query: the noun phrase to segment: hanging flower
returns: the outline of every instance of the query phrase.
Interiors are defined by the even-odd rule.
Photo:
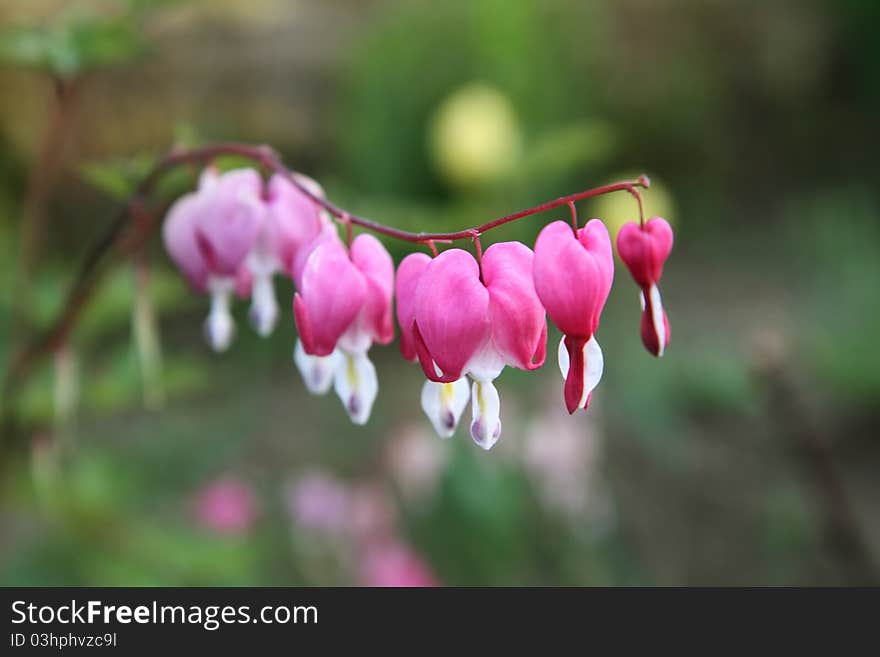
[[[426,377],[419,401],[439,436],[452,436],[470,399],[472,437],[483,449],[491,449],[501,435],[500,396],[493,383],[507,365],[530,371],[541,366],[546,358],[547,313],[563,334],[557,358],[565,381],[564,396],[569,413],[587,406],[604,370],[603,353],[594,335],[613,280],[614,263],[607,229],[597,218],[573,230],[565,222],[553,222],[540,232],[533,251],[517,241],[493,244],[477,259],[461,249],[450,249],[439,255],[413,254],[404,259],[396,273],[390,256],[378,240],[367,233],[351,240],[351,224],[412,242],[449,241],[474,237],[503,224],[568,202],[576,219],[573,199],[616,191],[649,186],[648,178],[616,183],[544,204],[455,233],[409,233],[350,215],[325,200],[322,188],[314,180],[285,169],[271,150],[240,146],[210,148],[171,160],[194,161],[222,151],[242,154],[274,172],[266,182],[255,169],[238,169],[221,174],[210,168],[202,174],[197,190],[180,198],[170,210],[162,232],[168,252],[195,289],[211,296],[211,309],[205,323],[206,338],[217,352],[227,349],[236,331],[230,310],[232,295],[251,296],[250,322],[261,336],[271,333],[279,316],[272,280],[278,272],[291,277],[296,289],[292,306],[298,333],[293,358],[311,392],[324,395],[332,385],[354,423],[366,424],[378,393],[378,377],[367,353],[374,343],[388,344],[394,336],[393,293],[398,297],[396,318],[401,328],[401,353],[409,361],[418,361]],[[651,353],[661,356],[669,341],[669,327],[657,286],[672,245],[672,231],[664,220],[656,217],[643,225],[626,224],[617,239],[620,254],[642,291],[642,340]],[[342,243],[333,220],[347,224],[349,241]]]
[[[443,384],[455,383],[468,374],[473,380],[471,395],[472,420],[471,431],[474,442],[488,450],[499,440],[501,430],[499,394],[492,382],[507,364],[528,371],[543,365],[546,347],[546,321],[531,278],[533,252],[517,241],[494,244],[485,252],[481,267],[468,252],[458,249],[447,250],[427,264],[416,289],[413,337],[421,366],[429,380]],[[457,391],[454,387],[450,393],[453,398],[445,403],[446,408],[455,408]],[[432,408],[423,397],[423,404],[430,417]],[[444,407],[441,400],[433,409]]]
[[[470,386],[465,376],[452,382],[439,382],[428,380],[424,382],[421,393],[421,402],[422,408],[440,437],[447,438],[454,434],[461,416],[471,396]],[[397,303],[396,310],[398,323],[401,329],[400,350],[405,359],[414,362],[418,359],[414,334],[416,292],[420,279],[432,258],[422,253],[413,253],[404,258],[397,269],[395,292]]]
[[[268,180],[262,200],[264,209],[262,226],[246,260],[247,267],[253,276],[252,303],[250,313],[251,323],[258,334],[265,337],[271,333],[277,323],[279,312],[272,281],[273,276],[279,272],[290,272],[292,264],[303,247],[310,243],[321,230],[324,224],[317,205],[286,177],[276,173]]]
[[[558,350],[559,367],[566,380],[564,391],[566,406],[569,412],[588,407],[592,391],[601,379],[604,366],[602,352],[594,335],[613,280],[613,258],[609,235],[603,223],[597,219],[593,219],[575,233],[567,223],[559,221],[547,225],[540,233],[535,244],[534,273],[535,289],[549,316],[564,335]]]
[[[669,322],[663,307],[658,284],[662,274],[664,264],[670,253],[673,243],[673,232],[667,221],[659,217],[654,217],[643,225],[632,222],[625,224],[618,233],[617,242],[618,253],[626,265],[635,281],[641,289],[640,298],[642,310],[641,329],[641,338],[647,350],[652,354],[658,357],[662,356],[670,340]]]
[[[278,307],[273,288],[272,277],[279,272],[292,276],[301,267],[310,246],[329,227],[330,221],[314,202],[285,175],[275,173],[264,186],[261,176],[253,169],[239,169],[220,174],[210,167],[203,172],[197,191],[182,197],[171,207],[163,229],[166,247],[173,259],[196,289],[211,295],[211,310],[206,321],[206,337],[215,351],[225,350],[231,342],[235,329],[230,310],[232,292],[252,298],[250,321],[259,335],[265,336],[271,333],[278,320]],[[316,182],[297,174],[293,179],[316,196],[323,197],[323,191]]]
[[[374,366],[366,355],[373,342],[388,344],[394,336],[391,305],[394,280],[394,268],[390,255],[375,237],[366,234],[358,235],[348,251],[338,239],[323,233],[306,259],[300,274],[293,306],[300,339],[295,358],[310,390],[322,392],[331,371],[335,390],[355,424],[364,424],[368,419],[378,391],[378,382]]]
[[[203,171],[197,190],[180,198],[171,208],[163,228],[163,238],[167,251],[195,289],[211,296],[211,309],[205,323],[205,334],[213,350],[222,351],[228,348],[234,335],[235,328],[230,309],[231,296],[235,292],[244,297],[251,293],[252,275],[244,265],[245,258],[255,239],[261,223],[258,197],[261,183],[258,175],[251,170],[239,170],[220,175],[210,168]]]

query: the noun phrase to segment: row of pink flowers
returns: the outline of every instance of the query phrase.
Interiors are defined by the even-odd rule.
[[[564,397],[568,412],[587,407],[604,370],[603,355],[595,335],[613,281],[614,261],[608,230],[597,218],[577,230],[561,220],[547,225],[538,236],[534,251],[519,241],[492,244],[478,261],[467,251],[452,247],[433,258],[421,252],[406,256],[397,269],[384,246],[373,235],[361,234],[346,246],[328,215],[286,177],[276,174],[264,182],[256,170],[240,169],[220,174],[208,168],[196,191],[183,197],[171,208],[163,230],[167,250],[195,288],[211,296],[211,309],[205,325],[206,338],[216,351],[227,349],[235,333],[229,305],[234,294],[251,298],[251,321],[258,334],[269,335],[279,315],[271,278],[278,272],[294,280],[293,312],[299,333],[293,356],[310,392],[323,395],[333,386],[354,423],[366,424],[378,392],[378,377],[368,354],[372,344],[389,344],[395,335],[393,300],[395,296],[403,357],[419,363],[427,379],[421,393],[421,405],[439,435],[452,436],[470,400],[472,437],[484,450],[492,447],[501,435],[500,400],[494,381],[507,366],[530,371],[542,366],[546,357],[547,314],[564,335],[558,347],[558,364],[565,380]],[[672,246],[672,233],[667,221],[656,217],[643,225],[628,222],[618,235],[618,252],[641,290],[643,312],[641,335],[647,350],[660,357],[671,335],[657,284]],[[319,184],[302,176],[296,180],[316,196],[323,197]]]

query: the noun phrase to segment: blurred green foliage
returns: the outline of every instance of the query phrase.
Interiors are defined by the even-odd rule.
[[[116,12],[98,12],[74,5],[67,10],[60,12],[55,20],[47,24],[13,26],[0,31],[0,62],[42,70],[60,78],[73,78],[97,68],[128,62],[145,53],[148,43],[142,31],[141,22],[145,12],[173,0],[118,0]]]
[[[815,197],[794,204],[789,228],[800,250],[798,255],[804,270],[805,301],[804,305],[802,347],[807,356],[805,364],[838,403],[857,407],[870,406],[880,399],[880,355],[877,351],[874,338],[880,330],[880,304],[877,297],[877,283],[880,279],[880,207],[875,195],[864,189],[824,190]]]
[[[553,360],[558,334],[551,330],[548,364],[540,373],[505,372],[500,379],[506,439],[489,455],[476,451],[463,430],[440,448],[449,460],[431,497],[418,503],[397,491],[401,535],[428,560],[441,581],[452,584],[849,584],[847,561],[825,534],[825,512],[791,435],[803,418],[782,416],[769,402],[765,370],[776,366],[795,382],[795,409],[822,419],[819,428],[868,534],[875,535],[878,375],[880,175],[877,165],[877,2],[670,3],[479,0],[465,3],[391,2],[359,14],[335,51],[321,50],[328,28],[350,4],[263,2],[194,2],[180,15],[156,2],[129,0],[104,13],[77,7],[42,23],[18,25],[0,31],[0,57],[5,64],[58,77],[92,75],[83,96],[94,95],[70,161],[50,204],[53,228],[32,288],[34,330],[54,318],[76,265],[118,201],[128,196],[166,146],[138,123],[160,122],[176,143],[193,146],[206,140],[279,141],[291,166],[310,166],[337,204],[408,230],[457,230],[559,195],[645,171],[664,183],[646,194],[648,206],[675,213],[676,247],[661,285],[672,325],[673,346],[659,363],[640,349],[637,292],[621,264],[598,334],[607,366],[589,416],[568,419],[587,442],[594,431],[602,448],[585,471],[611,501],[606,516],[568,515],[548,503],[524,462],[523,426],[556,408],[562,386]],[[270,340],[257,340],[246,327],[244,303],[236,306],[239,333],[233,352],[216,359],[199,342],[206,301],[194,295],[154,243],[148,285],[140,290],[128,262],[109,275],[68,343],[67,367],[48,361],[20,392],[20,416],[30,432],[26,448],[10,456],[0,479],[0,580],[5,584],[349,584],[357,581],[341,541],[317,539],[292,524],[281,500],[286,481],[320,463],[349,482],[389,480],[386,447],[411,425],[425,427],[416,396],[423,376],[390,348],[375,350],[382,388],[370,426],[352,429],[334,397],[307,398],[289,359],[295,331],[289,311]],[[30,160],[11,118],[0,135],[0,361],[8,359],[19,220]],[[192,496],[207,482],[228,471],[254,484],[261,503],[259,522],[246,536],[218,536],[192,522]],[[132,325],[135,297],[152,307],[150,335],[160,335],[163,352],[158,378],[167,405],[145,408],[144,350]],[[612,228],[636,217],[633,200],[623,194],[580,207],[582,219],[596,211]],[[284,30],[303,26],[314,56],[276,77],[290,47]],[[567,217],[564,211],[502,228],[485,239],[532,241],[545,220]],[[156,197],[168,201],[192,186],[195,171],[182,169],[164,180]],[[145,26],[154,12],[180,20],[165,41],[151,42]],[[485,91],[437,131],[448,105],[475,88]],[[59,378],[76,400],[74,417],[59,417]],[[280,306],[289,308],[291,284],[278,281]],[[93,147],[102,122],[117,136]],[[412,248],[385,241],[397,261]],[[504,122],[488,145],[478,142]],[[224,157],[221,169],[244,164]]]
[[[566,137],[577,136],[581,145],[604,136],[579,131],[577,120],[590,106],[591,79],[580,66],[602,47],[601,7],[559,2],[479,0],[467,3],[408,3],[385,15],[352,50],[346,74],[343,99],[338,108],[340,126],[342,169],[348,183],[376,194],[440,196],[445,186],[431,166],[426,129],[440,103],[459,88],[476,81],[490,85],[510,99],[525,129],[526,153],[532,153],[534,140],[540,141],[539,153],[532,156],[557,162],[585,157],[571,152],[578,146]],[[394,97],[393,106],[381,101]]]

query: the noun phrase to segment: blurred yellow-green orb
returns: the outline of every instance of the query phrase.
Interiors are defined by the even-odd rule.
[[[621,191],[593,198],[584,203],[580,214],[582,223],[590,218],[598,217],[606,224],[616,252],[616,237],[622,226],[629,221],[639,221],[638,205],[635,199],[627,192]],[[652,176],[651,185],[648,190],[640,190],[643,200],[646,220],[656,216],[666,219],[674,229],[679,226],[674,199],[669,189]],[[608,183],[637,179],[640,172],[625,172],[610,178]]]
[[[448,182],[456,187],[472,188],[495,182],[511,170],[521,156],[522,140],[520,126],[511,102],[503,93],[488,85],[473,83],[459,89],[443,101],[437,110],[430,124],[429,141],[430,156],[437,171]]]

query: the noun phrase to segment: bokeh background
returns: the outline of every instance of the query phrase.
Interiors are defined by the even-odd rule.
[[[335,397],[309,397],[290,358],[296,331],[288,311],[271,339],[260,339],[247,327],[245,303],[236,307],[240,333],[227,355],[212,355],[200,338],[207,301],[191,292],[154,239],[141,255],[116,262],[69,339],[1,400],[7,416],[0,458],[0,583],[7,585],[436,584],[453,585],[803,585],[880,583],[880,164],[880,38],[880,4],[872,0],[478,0],[447,2],[392,0],[1,0],[0,22],[0,365],[52,320],[83,258],[139,175],[168,147],[226,140],[273,144],[291,166],[321,180],[332,199],[352,211],[409,229],[453,230],[598,184],[647,172],[655,183],[645,196],[648,212],[669,218],[677,239],[662,285],[674,336],[668,354],[657,362],[639,344],[637,290],[621,266],[597,336],[605,351],[606,371],[588,414],[567,417],[555,363],[531,374],[507,369],[500,379],[504,437],[489,454],[472,445],[464,424],[448,442],[436,438],[418,406],[419,368],[400,359],[396,345],[374,349],[381,391],[368,427],[352,427]],[[581,217],[600,216],[612,229],[636,217],[636,204],[624,193],[580,205]],[[551,213],[491,232],[487,240],[520,239],[530,244]],[[161,192],[169,200],[189,183],[186,175]],[[288,309],[292,285],[279,281],[281,308]],[[384,241],[399,262],[409,245]]]

